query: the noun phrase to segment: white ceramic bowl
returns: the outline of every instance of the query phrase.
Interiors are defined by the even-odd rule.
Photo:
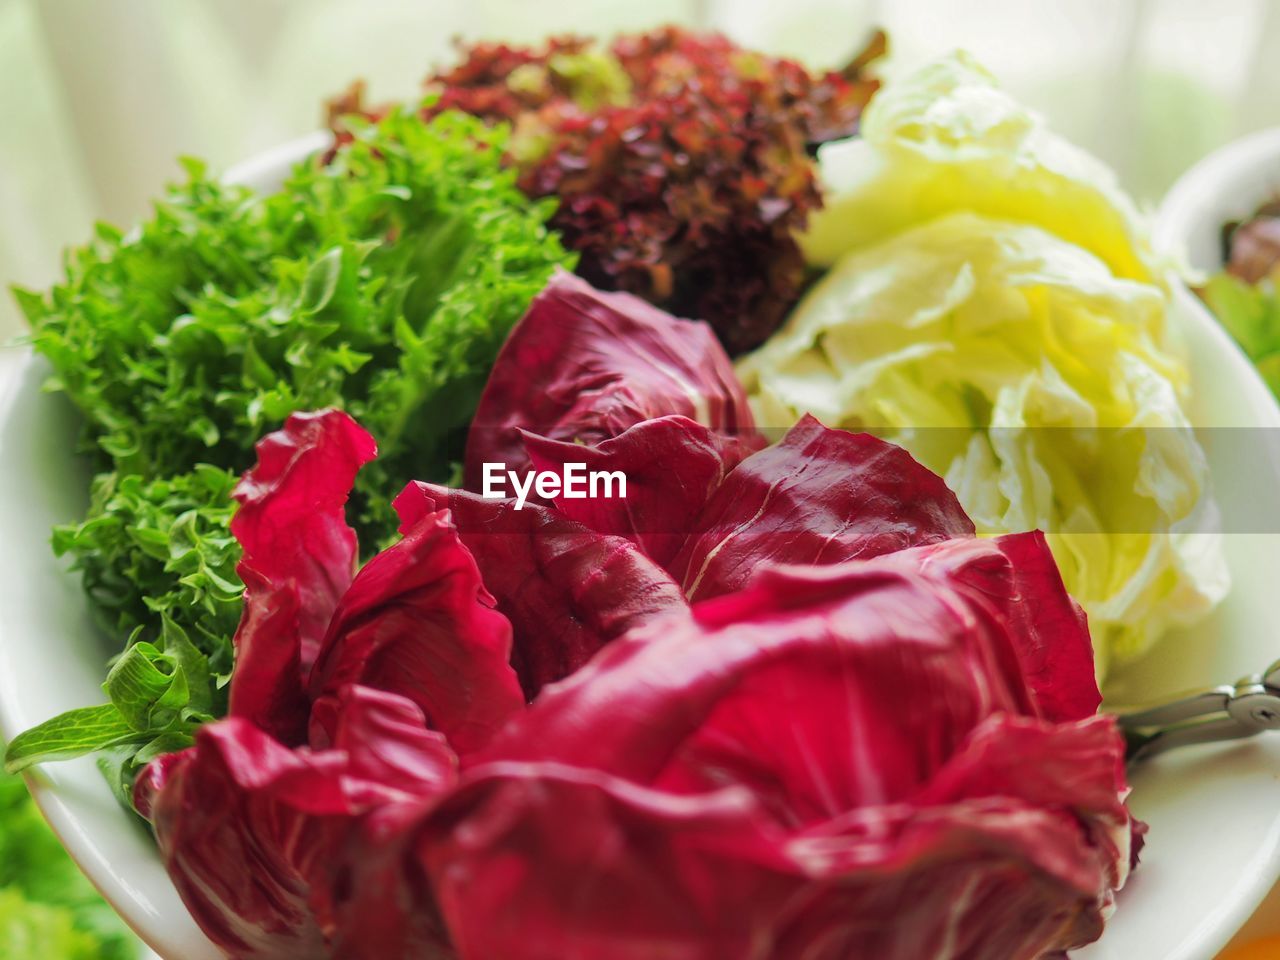
[[[1223,224],[1249,215],[1265,200],[1280,192],[1280,128],[1272,128],[1244,137],[1208,155],[1181,177],[1167,195],[1160,208],[1155,227],[1155,241],[1163,249],[1183,257],[1197,270],[1214,271],[1222,267],[1221,232]]]
[[[1133,806],[1152,825],[1148,850],[1101,942],[1075,955],[1078,960],[1208,960],[1224,945],[1280,874],[1280,736],[1233,746],[1199,748],[1159,759],[1136,776]],[[38,392],[46,368],[25,349],[0,350],[0,675],[0,735],[8,737],[65,709],[102,701],[99,685],[110,646],[90,627],[77,583],[50,554],[47,535],[52,524],[77,518],[83,510],[86,474],[72,452],[77,422],[63,398]],[[69,851],[110,902],[156,951],[169,960],[216,960],[218,955],[187,915],[155,854],[150,837],[118,808],[90,760],[45,766],[30,778],[37,801]],[[1276,602],[1274,571],[1280,568],[1280,534],[1227,536],[1226,550],[1236,585],[1227,603],[1194,633],[1170,638],[1157,655],[1118,677],[1112,691],[1117,699],[1150,696],[1260,670],[1280,653],[1272,642]],[[1193,416],[1200,425],[1280,428],[1280,411],[1250,367],[1190,294],[1179,290],[1173,311],[1191,343],[1197,398]],[[325,146],[322,136],[287,145],[230,172],[228,178],[265,190],[275,188],[290,164]],[[1244,477],[1237,444],[1207,450],[1220,499],[1232,502],[1253,496],[1255,487]],[[1268,457],[1268,474],[1280,476],[1280,451],[1252,451],[1251,466]]]

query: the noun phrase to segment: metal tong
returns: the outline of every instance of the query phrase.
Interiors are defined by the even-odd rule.
[[[1280,660],[1263,673],[1246,676],[1233,685],[1228,684],[1201,691],[1191,691],[1159,704],[1116,712],[1116,716],[1127,742],[1127,758],[1130,763],[1140,761],[1181,746],[1250,738],[1267,730],[1280,730]]]

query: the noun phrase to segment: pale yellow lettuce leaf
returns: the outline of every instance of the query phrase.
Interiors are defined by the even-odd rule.
[[[1042,117],[1000,89],[993,77],[967,54],[956,53],[880,90],[863,118],[861,139],[831,143],[820,150],[819,163],[827,194],[826,207],[814,215],[802,243],[810,261],[826,267],[843,254],[948,212],[964,209],[993,217],[1036,225],[1097,255],[1120,277],[1143,280],[1161,277],[1165,269],[1149,243],[1145,221],[1106,166],[1048,129]]]
[[[1216,536],[1190,532],[1200,511],[1208,509],[1206,461],[1182,409],[1189,373],[1166,324],[1166,297],[1158,286],[1119,276],[1099,257],[1036,226],[954,212],[846,256],[814,287],[779,333],[738,366],[762,425],[783,427],[809,411],[829,425],[872,431],[900,443],[951,484],[983,533],[1045,529],[1069,590],[1088,610],[1101,670],[1140,653],[1167,629],[1197,620],[1223,597],[1229,583]]]

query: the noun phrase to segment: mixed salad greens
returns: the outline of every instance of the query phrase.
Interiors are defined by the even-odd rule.
[[[357,87],[333,106],[334,149],[266,197],[216,182],[197,163],[137,231],[100,230],[49,294],[19,294],[54,381],[86,415],[85,446],[97,468],[89,517],[54,534],[123,650],[104,683],[108,702],[52,719],[9,745],[7,768],[98,751],[121,797],[151,824],[168,871],[200,927],[231,959],[548,960],[939,958],[1038,960],[1097,939],[1146,831],[1125,807],[1124,740],[1098,708],[1100,672],[1210,609],[1227,588],[1216,544],[1181,532],[1206,502],[1206,469],[1184,413],[1188,379],[1141,219],[1104,170],[1056,137],[961,55],[880,90],[870,71],[882,37],[843,70],[821,74],[708,37],[668,28],[603,44],[563,37],[535,50],[480,43],[430,80],[421,105],[367,108]],[[494,498],[479,492],[486,463],[523,475],[583,464],[627,477],[625,498]]]
[[[664,341],[703,411],[741,409],[745,396],[735,381],[694,381],[696,328],[625,294],[596,292],[582,280],[558,274],[517,328],[493,370],[480,409],[521,417],[527,460],[536,465],[586,456],[634,477],[626,499],[526,504],[414,480],[395,499],[403,537],[356,570],[356,534],[345,522],[344,497],[374,453],[373,438],[341,411],[296,414],[259,444],[259,461],[238,486],[233,532],[243,546],[246,613],[237,636],[230,718],[202,727],[192,748],[153,761],[136,784],[135,807],[152,822],[168,871],[204,931],[231,957],[449,958],[801,958],[1035,958],[1094,940],[1135,859],[1142,828],[1125,809],[1124,742],[1100,704],[1085,616],[1066,591],[1041,533],[980,540],[952,491],[898,446],[805,419],[767,447],[748,422],[731,431],[650,406],[618,421],[617,391],[577,390],[575,411],[500,408],[543,370],[520,361],[534,343],[569,357],[545,392],[571,386],[581,356],[600,374],[629,375],[639,354]],[[552,439],[578,421],[593,439]],[[477,421],[468,442],[489,443],[491,425]],[[613,340],[613,331],[635,325],[645,335]]]
[[[101,226],[93,243],[68,255],[66,281],[44,295],[19,291],[37,349],[53,366],[51,386],[65,391],[86,417],[85,446],[97,470],[86,520],[54,532],[54,548],[71,556],[104,628],[128,647],[104,684],[109,703],[67,715],[10,745],[15,764],[105,749],[125,793],[139,763],[189,743],[195,725],[224,714],[243,585],[235,570],[241,551],[228,532],[235,476],[251,463],[253,442],[294,410],[337,405],[353,412],[376,433],[385,455],[354,492],[355,521],[370,548],[395,533],[388,492],[395,476],[447,480],[488,370],[508,331],[556,266],[574,263],[545,223],[554,204],[526,199],[500,161],[507,133],[453,112],[426,122],[413,112],[393,111],[346,144],[325,167],[305,163],[270,197],[218,183],[198,162],[187,163],[188,179],[157,204],[154,217],[129,234]]]
[[[1272,392],[1280,397],[1280,289],[1276,286],[1280,275],[1280,202],[1274,200],[1263,203],[1247,220],[1225,224],[1223,230],[1223,259],[1227,268],[1208,279],[1199,292],[1207,304],[1255,365]]]
[[[609,46],[578,37],[555,38],[539,50],[484,43],[464,49],[461,64],[429,76],[425,86],[439,95],[423,112],[456,110],[513,126],[509,155],[527,195],[559,200],[550,223],[580,257],[580,274],[602,289],[631,291],[676,314],[710,322],[731,354],[756,346],[776,328],[807,282],[807,269],[795,235],[823,200],[809,153],[820,144],[856,133],[864,105],[879,86],[868,70],[887,48],[881,33],[842,69],[814,75],[797,63],[742,49],[720,35],[693,33],[673,27],[615,39]],[[332,106],[332,122],[341,139],[351,111],[364,109],[359,85]]]

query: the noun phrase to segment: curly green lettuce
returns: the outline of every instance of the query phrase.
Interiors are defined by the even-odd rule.
[[[15,291],[32,327],[32,342],[54,369],[48,386],[65,392],[85,417],[84,445],[99,470],[85,521],[56,530],[53,546],[79,569],[100,622],[128,648],[105,685],[108,703],[58,718],[15,739],[5,760],[11,770],[45,759],[111,748],[111,765],[125,784],[138,758],[186,744],[194,727],[222,710],[243,586],[234,573],[240,550],[228,532],[234,478],[254,462],[253,444],[295,411],[335,406],[349,411],[377,437],[381,457],[360,473],[350,511],[367,551],[394,533],[396,522],[388,497],[410,479],[448,480],[492,362],[507,333],[557,267],[574,264],[547,224],[556,201],[527,199],[501,162],[508,133],[469,116],[447,112],[425,122],[416,111],[396,111],[355,131],[328,164],[302,163],[277,193],[265,196],[217,181],[198,161],[186,161],[187,182],[171,187],[149,220],[127,233],[101,224],[90,244],[67,253],[65,280],[46,293]]]
[[[225,679],[233,668],[226,640],[234,631],[240,618],[242,586],[234,570],[241,550],[227,528],[235,508],[230,494],[238,478],[233,472],[200,463],[188,473],[153,480],[110,472],[98,475],[92,483],[89,512],[82,522],[55,528],[52,542],[56,554],[72,556],[103,630],[112,635],[127,637],[140,629],[149,634],[164,615],[195,638],[199,647],[210,652],[214,672]]]
[[[86,417],[88,446],[101,466],[151,479],[177,476],[201,462],[238,471],[250,464],[252,444],[295,410],[341,405],[376,433],[382,466],[363,477],[358,500],[365,529],[381,534],[392,528],[387,478],[447,474],[452,433],[465,426],[499,345],[554,268],[572,260],[545,225],[555,202],[526,200],[500,162],[507,133],[453,112],[428,122],[399,110],[361,131],[326,167],[302,163],[277,194],[263,196],[218,182],[196,161],[186,161],[189,179],[156,204],[154,217],[128,234],[100,225],[93,243],[67,254],[67,279],[44,295],[18,291],[38,349],[54,366],[51,386],[65,391]]]

